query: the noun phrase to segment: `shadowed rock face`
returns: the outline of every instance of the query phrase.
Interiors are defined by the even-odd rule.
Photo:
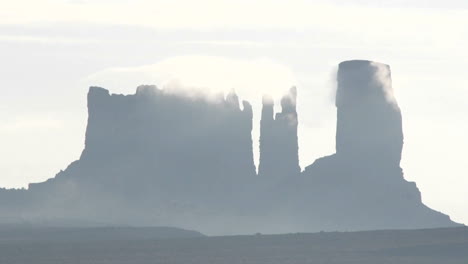
[[[111,95],[103,88],[91,87],[88,94],[88,107],[89,113],[85,147],[79,160],[71,164],[67,169],[45,183],[30,184],[28,194],[33,196],[32,208],[26,212],[30,217],[40,218],[52,216],[104,223],[142,225],[173,225],[193,219],[191,225],[197,225],[206,220],[200,215],[224,215],[244,201],[242,195],[256,174],[253,157],[251,131],[252,127],[252,107],[245,101],[241,111],[237,97],[233,92],[224,97],[209,101],[205,97],[193,98],[168,93],[151,86],[140,86],[134,95]]]
[[[281,177],[297,175],[300,171],[298,156],[298,143],[297,132],[298,122],[296,108],[296,102],[297,92],[294,86],[281,100],[282,111],[278,113],[273,118],[274,110],[273,100],[267,96],[264,96],[260,128],[260,151],[259,176],[273,177],[277,178]]]
[[[369,162],[378,163],[382,166],[399,166],[403,142],[402,122],[401,113],[392,92],[390,66],[383,64],[366,61],[346,61],[339,65],[337,80],[338,84],[336,98],[337,115],[336,150],[337,154],[353,160],[353,162]]]
[[[347,61],[340,64],[337,78],[338,84],[336,98],[337,115],[336,154],[319,159],[305,169],[303,175],[308,179],[305,185],[303,180],[297,186],[303,194],[300,199],[309,201],[306,206],[311,207],[310,212],[315,212],[325,219],[335,219],[316,223],[338,230],[348,229],[353,230],[366,226],[372,229],[391,228],[420,228],[422,223],[426,227],[436,227],[452,223],[447,216],[431,210],[422,203],[420,193],[415,184],[404,179],[400,164],[403,141],[401,113],[392,91],[390,69],[388,65],[367,61]],[[311,215],[310,221],[317,222],[317,217]]]
[[[390,69],[387,65],[366,61],[349,61],[339,64],[336,100],[337,114],[336,153],[316,160],[301,173],[298,163],[296,89],[292,88],[281,100],[281,112],[274,114],[273,99],[264,96],[261,123],[259,175],[255,172],[252,147],[252,107],[245,100],[241,109],[237,95],[233,93],[210,100],[200,97],[190,97],[172,94],[151,86],[140,86],[134,95],[113,95],[103,88],[91,87],[88,94],[88,107],[89,113],[85,144],[81,157],[48,181],[30,185],[28,190],[0,190],[0,223],[24,221],[80,226],[111,225],[175,226],[198,230],[208,234],[221,234],[303,232],[326,230],[354,230],[416,228],[455,226],[448,216],[432,210],[422,203],[420,193],[415,184],[404,179],[400,163],[403,140],[401,112],[392,93]]]
[[[79,160],[89,162],[90,166],[99,165],[94,162],[109,162],[112,167],[121,167],[132,170],[141,168],[148,181],[157,186],[163,182],[177,189],[183,186],[206,189],[207,194],[217,191],[214,187],[210,189],[210,184],[230,184],[236,181],[242,182],[245,178],[255,176],[255,167],[253,161],[251,132],[252,128],[252,108],[248,102],[243,102],[243,110],[240,109],[237,95],[232,93],[216,101],[209,101],[203,98],[187,98],[182,96],[168,94],[154,87],[148,86],[140,86],[135,95],[126,96],[118,95],[109,95],[107,91],[101,88],[91,88],[88,97],[89,118],[84,152]],[[134,181],[123,173],[124,180]],[[115,176],[104,174],[104,175],[115,180]],[[136,185],[142,185],[138,180]],[[223,192],[223,196],[229,195]]]

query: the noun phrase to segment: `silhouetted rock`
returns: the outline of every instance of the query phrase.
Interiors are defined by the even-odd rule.
[[[403,140],[401,112],[392,93],[390,69],[388,65],[367,61],[347,61],[340,64],[337,78],[338,84],[336,98],[337,113],[336,154],[316,160],[313,164],[307,167],[303,173],[308,182],[302,181],[297,184],[302,190],[298,192],[302,194],[300,200],[306,200],[311,213],[311,222],[303,223],[306,227],[312,223],[323,226],[325,230],[354,230],[398,228],[424,228],[454,225],[447,216],[432,210],[422,204],[420,193],[415,184],[404,179],[400,163]]]
[[[210,101],[204,97],[187,97],[163,91],[151,86],[140,86],[135,95],[112,95],[103,88],[91,87],[88,94],[88,107],[89,113],[85,147],[79,160],[74,162],[64,171],[44,183],[30,184],[28,194],[33,197],[30,208],[24,213],[30,218],[46,221],[50,218],[59,217],[64,221],[77,220],[116,224],[155,225],[176,225],[179,221],[187,224],[182,226],[193,226],[186,223],[189,218],[200,218],[197,222],[207,222],[200,216],[226,213],[243,201],[239,197],[256,173],[253,158],[251,133],[252,127],[252,106],[247,102],[243,102],[243,110],[239,108],[238,96],[231,92],[225,99]]]
[[[175,226],[202,231],[207,234],[266,233],[331,230],[357,230],[403,228],[419,228],[457,226],[447,216],[429,209],[422,203],[420,193],[415,184],[404,179],[400,163],[403,140],[401,112],[392,93],[390,70],[387,65],[366,61],[348,61],[340,64],[336,99],[337,113],[336,154],[318,159],[301,173],[298,160],[296,89],[292,88],[281,100],[282,110],[274,116],[273,99],[264,96],[261,123],[259,176],[255,171],[252,146],[252,106],[243,100],[241,110],[238,96],[233,92],[208,99],[198,95],[182,95],[173,91],[160,90],[153,86],[140,86],[134,95],[111,94],[103,88],[91,87],[88,94],[88,122],[84,149],[79,159],[47,181],[29,185],[29,190],[0,190],[0,223],[52,223],[65,226],[71,223],[83,223],[87,226],[118,225],[151,226]]]
[[[338,85],[336,96],[337,118],[336,143],[336,153],[358,162],[380,162],[380,166],[399,166],[403,143],[402,120],[400,110],[392,93],[390,66],[368,61],[346,61],[339,65],[337,80]]]
[[[296,175],[300,173],[298,154],[298,141],[297,132],[298,122],[296,108],[296,102],[297,92],[294,86],[281,100],[282,111],[273,117],[274,109],[274,104],[272,99],[264,95],[260,129],[260,152],[259,175],[267,177],[283,177]]]

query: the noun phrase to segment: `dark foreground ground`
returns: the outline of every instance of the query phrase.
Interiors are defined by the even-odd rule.
[[[52,235],[44,235],[38,236],[33,234],[28,236],[28,232],[20,232],[16,238],[13,232],[0,231],[0,264],[33,263],[38,264],[96,263],[103,264],[136,263],[180,263],[227,264],[266,263],[270,264],[307,263],[357,263],[361,264],[410,263],[438,264],[445,263],[453,263],[468,264],[468,227],[458,228],[397,231],[339,232],[307,234],[263,235],[219,237],[205,237],[189,232],[186,237],[180,236],[174,238],[158,237],[157,232],[149,235],[150,230],[127,229],[123,231],[118,228],[95,232],[90,229],[80,231],[83,235],[68,231],[61,231]],[[68,232],[68,235],[61,235],[60,232]]]

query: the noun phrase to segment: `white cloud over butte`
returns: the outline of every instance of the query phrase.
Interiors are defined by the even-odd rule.
[[[113,93],[134,93],[137,86],[144,84],[154,84],[163,89],[184,93],[188,95],[194,93],[203,94],[209,97],[221,92],[225,94],[234,89],[242,100],[247,100],[254,104],[261,101],[262,95],[268,94],[277,100],[292,86],[296,84],[296,79],[292,71],[286,66],[269,59],[257,59],[247,60],[222,57],[193,55],[195,56],[179,56],[166,59],[154,64],[135,67],[125,67],[105,69],[86,78],[86,86],[100,86],[108,89]]]

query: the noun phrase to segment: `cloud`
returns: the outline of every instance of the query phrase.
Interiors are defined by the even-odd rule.
[[[389,66],[384,64],[373,62],[371,64],[376,70],[375,69],[374,81],[380,84],[382,87],[384,91],[386,100],[394,106],[397,106],[396,98],[395,97],[393,91],[391,76],[391,74]]]
[[[166,59],[151,65],[146,65],[135,67],[125,67],[105,69],[89,76],[84,81],[87,86],[101,86],[109,89],[115,93],[133,93],[136,87],[143,84],[154,84],[161,88],[189,94],[193,92],[200,93],[209,96],[221,93],[225,94],[234,89],[241,99],[259,103],[263,94],[269,94],[278,100],[283,93],[292,86],[296,84],[294,73],[285,65],[266,58],[262,58],[247,60],[213,56],[204,56],[194,55],[192,56],[179,56]]]
[[[99,43],[99,41],[91,39],[76,38],[56,37],[45,36],[25,35],[0,35],[0,42],[26,43],[45,44],[70,44],[74,45],[79,44],[88,44]]]
[[[36,115],[26,116],[16,116],[13,118],[6,119],[0,126],[0,135],[5,134],[17,134],[21,133],[25,131],[49,131],[52,129],[59,129],[63,127],[61,121],[54,117],[50,116]]]
[[[343,5],[326,1],[308,1],[300,0],[282,1],[260,0],[253,1],[241,0],[234,1],[222,0],[207,0],[191,1],[187,0],[155,1],[150,0],[116,1],[102,0],[96,1],[22,0],[17,0],[10,3],[0,10],[1,24],[8,23],[14,23],[18,24],[44,22],[80,22],[102,24],[137,25],[169,30],[178,29],[195,29],[200,30],[241,28],[246,29],[285,29],[326,28],[336,30],[340,29],[354,33],[358,33],[365,29],[381,35],[392,34],[406,28],[413,29],[429,27],[442,33],[452,31],[447,25],[459,22],[466,25],[467,10],[443,10],[445,11],[415,8],[382,8],[359,5]]]

